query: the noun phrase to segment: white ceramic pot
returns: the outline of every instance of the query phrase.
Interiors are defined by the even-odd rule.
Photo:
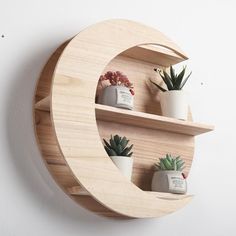
[[[175,118],[183,120],[187,120],[188,114],[188,97],[186,92],[182,90],[174,90],[170,91],[162,92],[160,95],[160,99],[162,114],[164,116]]]
[[[187,185],[186,181],[183,177],[182,172],[178,171],[156,171],[153,176],[152,183],[151,185],[152,191],[163,192],[172,193],[185,194],[187,191]]]
[[[133,109],[133,104],[134,96],[133,96],[128,88],[124,86],[109,86],[105,88],[104,88],[99,98],[99,103],[105,105],[116,107],[123,108],[131,110]]]
[[[130,180],[131,180],[133,164],[133,159],[132,157],[120,156],[110,156],[110,157],[113,162],[121,172],[124,176],[125,176]]]

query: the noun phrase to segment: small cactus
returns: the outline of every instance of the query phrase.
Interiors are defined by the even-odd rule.
[[[181,90],[184,86],[188,80],[192,72],[184,79],[185,72],[186,70],[186,65],[179,74],[176,74],[174,69],[171,65],[170,67],[170,74],[169,74],[164,70],[156,69],[155,67],[154,71],[158,72],[167,87],[167,89],[164,88],[154,82],[150,80],[155,86],[163,92],[167,91],[167,90],[171,91],[172,90]]]
[[[173,157],[169,154],[166,154],[166,157],[162,158],[160,158],[158,163],[155,164],[155,168],[157,171],[172,170],[177,171],[181,171],[186,167],[184,166],[185,162],[179,157],[181,156]]]
[[[131,146],[127,147],[127,145],[129,141],[124,135],[124,137],[120,137],[120,136],[116,134],[113,138],[112,134],[111,137],[109,141],[109,144],[104,138],[103,140],[105,145],[104,146],[104,147],[106,151],[109,156],[124,156],[131,157],[133,153],[134,152],[130,152],[133,146],[133,143]]]

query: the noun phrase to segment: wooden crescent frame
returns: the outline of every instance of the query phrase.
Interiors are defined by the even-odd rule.
[[[158,217],[169,213],[175,211],[189,202],[189,199],[177,200],[166,200],[160,199],[146,193],[127,180],[114,165],[105,152],[98,133],[95,114],[95,96],[98,79],[106,65],[115,57],[122,52],[132,47],[144,44],[157,44],[168,48],[184,56],[184,53],[172,42],[166,37],[158,31],[134,22],[125,20],[109,20],[90,27],[81,32],[69,42],[58,62],[54,74],[51,104],[52,118],[58,143],[68,165],[71,169],[79,183],[100,203],[110,209],[122,215],[138,218],[149,217]]]
[[[91,201],[95,202],[101,206],[97,212],[106,210],[115,214],[115,215],[136,218],[159,217],[175,211],[184,206],[191,200],[191,196],[176,198],[164,198],[145,192],[124,177],[106,154],[102,144],[98,129],[95,111],[95,98],[98,80],[104,69],[116,56],[129,49],[142,45],[159,45],[171,50],[184,60],[188,58],[177,45],[157,30],[129,20],[116,19],[102,22],[89,27],[61,46],[48,62],[43,71],[36,90],[36,102],[43,103],[39,100],[45,98],[49,101],[49,112],[35,110],[35,121],[36,133],[43,156],[50,171],[68,195],[72,195],[67,190],[68,186],[82,186],[89,194],[92,200],[83,200],[81,196],[70,196],[89,209]],[[193,151],[193,141],[197,126],[202,129],[199,133],[210,131],[212,127],[192,125],[188,128],[187,141],[192,145],[188,154],[190,166],[192,161]],[[51,156],[56,156],[57,166],[49,165],[56,160],[50,160]],[[180,122],[179,131],[185,123]],[[64,173],[59,177],[57,177],[58,172]],[[66,183],[69,175],[70,185]],[[185,141],[185,136],[181,137]]]

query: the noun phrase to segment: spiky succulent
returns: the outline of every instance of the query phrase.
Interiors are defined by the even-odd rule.
[[[182,71],[178,74],[176,74],[174,69],[171,65],[170,70],[170,74],[168,74],[165,70],[155,69],[154,70],[160,74],[160,75],[167,87],[167,89],[164,88],[152,81],[151,82],[163,92],[167,91],[168,90],[181,90],[184,86],[186,83],[192,72],[184,79],[184,77],[186,70],[186,66],[183,67]]]
[[[124,135],[124,137],[120,137],[120,136],[116,134],[113,138],[112,134],[111,137],[109,141],[109,144],[104,138],[103,140],[105,145],[104,146],[104,147],[106,151],[109,156],[124,156],[131,157],[133,153],[134,152],[130,152],[133,146],[133,144],[130,146],[129,147],[127,146],[129,141]]]
[[[184,166],[185,162],[179,157],[181,156],[173,157],[170,155],[172,154],[165,154],[167,155],[163,158],[160,158],[158,163],[155,164],[155,169],[159,171],[162,170],[170,170],[181,171],[186,167]]]

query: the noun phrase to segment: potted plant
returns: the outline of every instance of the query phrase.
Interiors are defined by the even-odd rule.
[[[102,91],[101,95],[99,97],[99,103],[102,104],[115,107],[123,108],[131,110],[133,109],[133,100],[134,94],[133,85],[129,80],[126,75],[122,74],[122,72],[118,71],[115,72],[109,71],[102,75],[100,77],[99,81],[102,85],[106,84]],[[109,83],[104,83],[104,82],[108,82]]]
[[[187,120],[188,114],[188,101],[186,92],[182,90],[182,89],[186,83],[192,72],[184,79],[185,72],[186,70],[186,65],[179,74],[176,74],[174,69],[171,65],[170,70],[170,74],[168,74],[165,70],[155,69],[154,70],[160,74],[160,75],[167,87],[167,89],[164,88],[152,81],[151,82],[159,89],[164,93],[160,93],[160,101],[161,105],[162,113],[165,116],[171,117],[183,120]]]
[[[187,189],[187,183],[186,185],[185,175],[181,172],[184,168],[184,162],[180,157],[180,156],[176,157],[172,157],[170,154],[166,154],[165,158],[160,158],[158,163],[155,164],[155,168],[156,170],[153,176],[152,183],[151,185],[152,191],[162,192],[173,193],[182,194],[186,193]]]
[[[133,163],[133,158],[131,157],[133,153],[134,152],[130,152],[133,147],[133,144],[128,147],[129,140],[124,136],[125,137],[120,137],[120,136],[116,134],[113,138],[112,134],[111,137],[109,141],[109,143],[104,139],[103,138],[104,143],[104,147],[107,153],[113,162],[120,170],[129,180],[131,179]]]

